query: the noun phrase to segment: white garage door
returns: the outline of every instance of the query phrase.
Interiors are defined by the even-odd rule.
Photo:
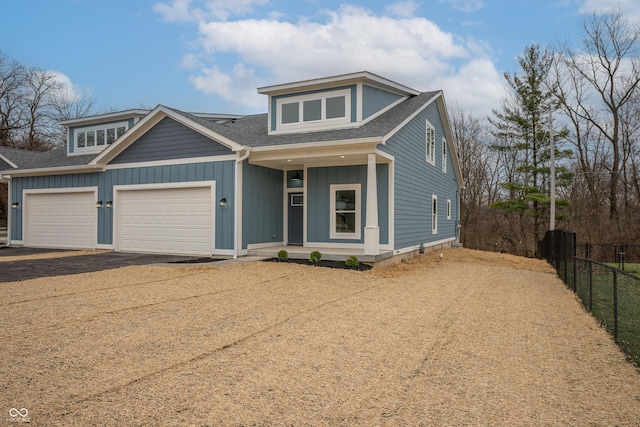
[[[85,192],[59,193],[25,193],[24,242],[26,246],[64,248],[95,248],[97,239],[97,216],[94,191]]]
[[[139,189],[135,190],[117,190],[117,201],[115,205],[117,217],[116,226],[116,249],[120,251],[196,255],[211,255],[214,247],[214,219],[212,187]]]

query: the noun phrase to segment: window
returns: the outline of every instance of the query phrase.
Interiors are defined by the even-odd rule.
[[[128,126],[128,123],[117,123],[111,124],[99,125],[75,130],[75,153],[99,152],[107,145],[111,144],[118,138],[124,134]]]
[[[426,160],[427,162],[435,165],[435,129],[427,120],[426,125]]]
[[[443,138],[442,141],[442,169],[443,173],[447,173],[447,142],[445,138]]]
[[[347,113],[351,110],[350,90],[344,89],[297,96],[281,98],[277,100],[276,107],[278,116],[277,125],[277,130],[296,130],[302,128],[318,127],[320,128],[332,126],[337,124],[350,123],[350,118]]]
[[[330,238],[335,239],[361,239],[361,205],[360,192],[361,188],[360,184],[341,184],[339,185],[330,185],[330,191],[331,197],[330,204],[331,214],[330,227]]]
[[[451,200],[448,199],[447,202],[447,220],[450,220],[451,218]]]
[[[432,234],[437,234],[437,197],[436,195],[432,195]]]

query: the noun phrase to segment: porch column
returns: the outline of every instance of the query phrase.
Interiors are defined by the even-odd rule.
[[[372,153],[368,155],[367,180],[366,205],[366,218],[364,242],[364,255],[377,255],[379,252],[379,235],[378,214],[377,187],[376,164],[376,155]]]

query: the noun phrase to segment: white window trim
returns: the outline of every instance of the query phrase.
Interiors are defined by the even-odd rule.
[[[447,172],[447,142],[445,138],[442,138],[442,172],[446,174]]]
[[[438,233],[438,228],[437,197],[436,195],[432,195],[431,210],[431,216],[432,234],[435,234],[434,235]]]
[[[435,138],[436,134],[435,131],[435,127],[428,121],[426,121],[426,128],[425,126],[426,131],[425,135],[426,153],[426,162],[435,165]],[[429,137],[430,131],[432,131],[433,137],[430,141]]]
[[[451,218],[451,200],[449,199],[447,199],[447,220],[450,220]]]
[[[321,92],[297,96],[285,97],[277,99],[276,104],[276,131],[293,131],[330,128],[340,125],[351,124],[351,89],[342,89],[333,91]],[[326,119],[326,99],[340,96],[345,96],[345,116],[340,118]],[[317,100],[321,99],[321,119],[307,122],[303,122],[303,102],[308,101]],[[293,123],[282,123],[282,105],[298,102],[299,114],[299,122]]]
[[[362,214],[361,205],[361,184],[334,184],[330,186],[330,239],[340,239],[361,240],[361,218]],[[335,232],[336,224],[335,216],[336,212],[336,206],[335,201],[336,191],[340,191],[342,190],[355,190],[356,203],[355,214],[355,233],[339,233]]]
[[[129,127],[129,121],[123,121],[121,122],[115,122],[83,127],[74,128],[73,133],[73,140],[69,142],[72,143],[75,150],[68,155],[78,155],[98,153],[114,143],[120,138],[117,135],[117,129],[121,127],[125,127],[125,134]],[[83,133],[92,132],[93,130],[95,137],[95,145],[91,147],[78,147],[77,142],[78,134]],[[112,144],[108,144],[107,139],[107,130],[112,128],[116,130],[115,140]],[[105,141],[104,145],[97,145],[97,130],[104,130],[104,134]],[[86,135],[85,137],[85,145],[86,143]]]

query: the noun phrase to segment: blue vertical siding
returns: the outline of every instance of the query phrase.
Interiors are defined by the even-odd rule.
[[[353,165],[349,166],[307,168],[307,242],[354,243],[364,243],[364,228],[366,221],[367,165]],[[330,187],[334,184],[361,184],[361,224],[362,230],[361,239],[330,239]],[[376,169],[377,173],[378,208],[378,218],[380,230],[380,243],[386,245],[389,241],[389,217],[388,212],[389,184],[388,164],[379,164]]]
[[[451,160],[451,149],[448,150],[447,161],[447,173],[442,173],[442,148],[441,141],[444,135],[444,130],[440,117],[437,104],[434,102],[428,106],[379,149],[394,156],[395,160],[394,194],[395,200],[394,212],[395,216],[394,227],[395,233],[394,240],[395,250],[417,245],[456,237],[458,201],[457,203],[458,185]],[[432,165],[426,161],[426,123],[427,119],[436,129],[436,164]],[[431,208],[432,194],[438,197],[438,234],[431,234]],[[446,216],[447,198],[452,201],[452,215],[449,221]]]
[[[223,209],[216,202],[216,240],[215,245],[216,249],[233,249],[233,239],[235,168],[235,161],[224,161],[222,162],[208,162],[179,165],[170,165],[136,168],[111,169],[103,172],[34,177],[14,178],[12,182],[12,200],[20,202],[20,209],[13,209],[11,236],[13,240],[23,240],[22,207],[24,206],[22,198],[23,190],[30,189],[93,187],[98,187],[98,199],[104,202],[113,201],[113,185],[137,185],[216,180],[216,198],[227,198],[227,207]],[[113,209],[102,208],[98,210],[98,244],[113,244]]]
[[[363,85],[363,119],[366,119],[400,99],[402,96],[397,94],[373,87],[367,85]]]
[[[284,175],[284,171],[249,164],[246,160],[243,165],[243,175],[242,190],[243,194],[242,205],[242,248],[246,249],[248,244],[279,242],[283,241],[283,231]]]

